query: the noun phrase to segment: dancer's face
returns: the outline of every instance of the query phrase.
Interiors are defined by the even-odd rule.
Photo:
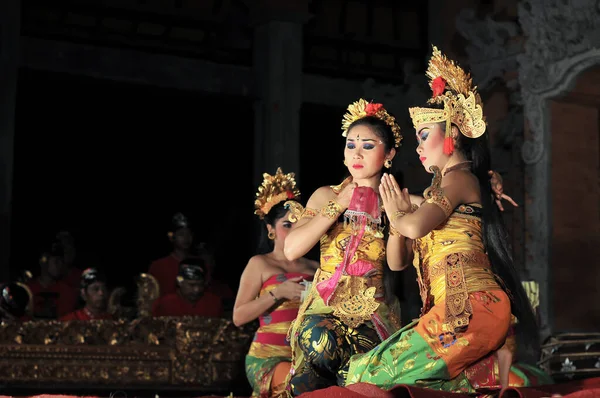
[[[427,172],[431,173],[430,166],[435,165],[442,170],[449,158],[448,156],[443,153],[443,149],[445,134],[439,123],[425,123],[417,126],[416,130],[416,134],[418,145],[416,151],[423,166]]]
[[[357,125],[350,129],[348,132],[344,154],[346,164],[354,180],[372,177],[378,175],[381,171],[386,158],[386,153],[385,146],[379,137],[373,131],[370,127],[363,125]]]
[[[279,241],[284,242],[287,235],[292,228],[293,224],[288,218],[290,212],[287,212],[284,217],[278,219],[275,223],[274,227],[270,225],[268,227],[269,231],[273,230],[275,234],[275,240]]]

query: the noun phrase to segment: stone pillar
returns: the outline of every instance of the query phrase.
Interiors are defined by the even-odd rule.
[[[0,5],[0,282],[7,281],[10,276],[9,260],[10,256],[11,206],[12,200],[15,114],[16,92],[19,62],[20,22],[20,0],[1,0]]]
[[[260,0],[255,3],[253,10],[254,38],[254,62],[255,90],[257,97],[255,101],[254,148],[254,167],[255,187],[262,182],[262,173],[267,172],[273,174],[279,166],[286,173],[295,172],[299,184],[300,148],[300,109],[302,101],[303,35],[303,25],[308,19],[308,0],[291,1]]]

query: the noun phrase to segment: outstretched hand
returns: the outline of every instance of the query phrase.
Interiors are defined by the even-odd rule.
[[[490,181],[491,187],[494,197],[494,199],[500,211],[504,211],[504,208],[502,204],[502,200],[506,200],[510,203],[515,207],[520,206],[509,196],[503,193],[503,181],[501,175],[493,170],[491,170],[487,173],[490,177]]]

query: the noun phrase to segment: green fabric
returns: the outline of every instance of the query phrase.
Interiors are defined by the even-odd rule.
[[[452,392],[473,393],[477,392],[463,372],[454,378],[450,380],[445,362],[439,358],[427,343],[413,328],[419,321],[415,321],[400,330],[369,352],[362,354],[357,354],[351,357],[346,381],[346,385],[362,382],[374,384],[383,389],[388,390],[399,384],[413,385],[419,387]],[[552,384],[554,380],[540,368],[523,363],[516,363],[511,368],[511,372],[520,377],[524,382],[523,387],[548,384]]]
[[[247,378],[253,389],[253,393],[252,396],[259,396],[269,392],[271,381],[273,375],[272,371],[277,364],[285,361],[290,362],[290,357],[284,357],[258,358],[253,356],[247,355],[245,359],[245,369]]]
[[[523,387],[528,387],[532,386],[541,385],[554,384],[554,380],[546,372],[539,368],[525,363],[515,363],[511,368],[511,373],[515,374],[524,380]]]
[[[439,358],[427,343],[414,329],[415,321],[395,333],[368,353],[351,356],[346,385],[362,382],[374,384],[384,389],[389,389],[398,384],[409,384],[416,385],[419,381],[431,379],[438,380],[448,380],[449,374],[445,362]]]

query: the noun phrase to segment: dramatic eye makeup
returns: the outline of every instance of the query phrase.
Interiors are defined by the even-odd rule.
[[[375,148],[377,144],[375,140],[369,139],[358,139],[358,141],[363,141],[362,148],[366,150],[371,150]],[[356,145],[355,140],[351,139],[349,139],[346,143],[346,147],[349,149],[355,149]]]
[[[429,134],[429,129],[426,127],[419,130],[419,132],[417,134],[417,138],[418,142],[421,142],[426,140]]]

